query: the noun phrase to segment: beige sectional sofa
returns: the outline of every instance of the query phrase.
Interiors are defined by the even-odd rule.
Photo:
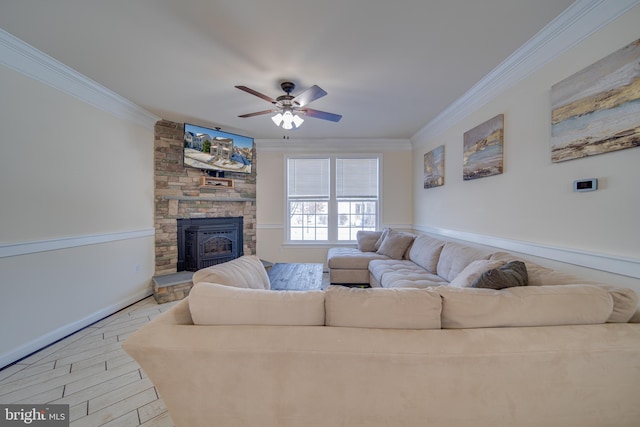
[[[556,286],[522,286],[499,290],[449,286],[379,288],[365,289],[331,286],[325,291],[272,291],[260,260],[255,257],[245,257],[198,272],[190,296],[130,336],[122,346],[140,364],[158,390],[177,427],[222,426],[298,427],[467,426],[595,427],[640,425],[640,323],[624,323],[637,304],[633,291],[616,293],[612,288],[583,284]],[[449,269],[465,270],[452,261]]]

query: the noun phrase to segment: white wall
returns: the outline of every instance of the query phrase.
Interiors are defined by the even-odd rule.
[[[50,85],[27,76],[12,66],[15,61],[0,51],[0,147],[0,368],[149,294],[153,267],[153,128],[92,106]]]
[[[630,286],[640,292],[640,189],[640,147],[559,163],[550,163],[550,87],[640,37],[640,6],[636,6],[621,17],[591,35],[514,86],[502,92],[484,105],[440,132],[421,132],[412,141],[414,148],[414,221],[417,229],[509,248],[517,248],[523,252],[542,256],[541,261],[590,278]],[[505,114],[504,174],[470,181],[462,180],[462,155],[463,133],[498,114]],[[442,144],[445,145],[445,186],[430,189],[422,189],[423,154]],[[573,180],[583,178],[598,178],[599,189],[595,192],[577,193],[572,191]],[[615,270],[614,274],[544,260],[558,258],[570,261],[575,258],[578,264],[603,264],[597,268]]]
[[[286,244],[285,189],[285,156],[293,152],[304,152],[305,155],[314,153],[345,154],[365,152],[382,155],[382,186],[381,227],[389,226],[400,229],[411,229],[413,212],[411,184],[412,174],[412,154],[410,144],[405,140],[380,141],[368,140],[331,141],[322,143],[274,142],[267,140],[256,140],[258,162],[257,171],[257,254],[260,258],[273,262],[304,262],[325,263],[328,245],[314,245]],[[322,144],[322,149],[317,148]]]

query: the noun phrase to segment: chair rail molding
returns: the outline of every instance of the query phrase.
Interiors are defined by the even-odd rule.
[[[155,229],[143,229],[139,230],[100,234],[77,236],[37,241],[21,242],[6,244],[0,244],[0,258],[4,258],[54,250],[65,249],[82,246],[105,243],[123,240],[150,237],[155,236]]]
[[[554,246],[484,235],[456,230],[426,226],[414,225],[414,230],[426,233],[479,244],[538,257],[603,271],[635,278],[640,278],[640,259],[636,259],[586,251],[577,249]]]
[[[0,29],[0,64],[31,78],[52,87],[77,99],[122,119],[128,120],[149,130],[153,130],[156,123],[160,118],[139,106],[92,80],[21,40],[4,30]]]

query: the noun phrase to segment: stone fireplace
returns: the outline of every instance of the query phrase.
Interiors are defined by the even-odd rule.
[[[206,264],[212,265],[230,259],[227,252],[231,246],[235,246],[236,256],[255,254],[256,246],[256,184],[257,160],[254,147],[252,170],[252,174],[225,173],[225,179],[233,181],[233,186],[210,186],[202,185],[203,172],[197,169],[183,167],[183,124],[162,120],[155,124],[155,225],[156,233],[155,256],[155,275],[159,276],[193,269]],[[187,261],[178,246],[188,234],[198,246],[205,238],[207,247],[204,264],[187,265]],[[201,220],[216,219],[224,220],[230,218],[240,218],[236,232],[222,231],[214,226],[208,225],[201,228]],[[178,226],[179,222],[190,226]]]

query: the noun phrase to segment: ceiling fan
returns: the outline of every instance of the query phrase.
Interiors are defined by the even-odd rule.
[[[299,115],[304,115],[315,118],[337,122],[343,117],[340,115],[313,109],[305,107],[310,103],[326,95],[328,93],[316,85],[310,87],[300,94],[296,96],[291,95],[295,88],[295,84],[289,81],[281,82],[281,88],[287,94],[279,96],[275,99],[249,88],[245,86],[234,86],[237,88],[267,101],[275,106],[271,109],[237,116],[243,118],[247,118],[265,114],[276,113],[272,118],[276,125],[288,130],[298,128],[304,120]]]

